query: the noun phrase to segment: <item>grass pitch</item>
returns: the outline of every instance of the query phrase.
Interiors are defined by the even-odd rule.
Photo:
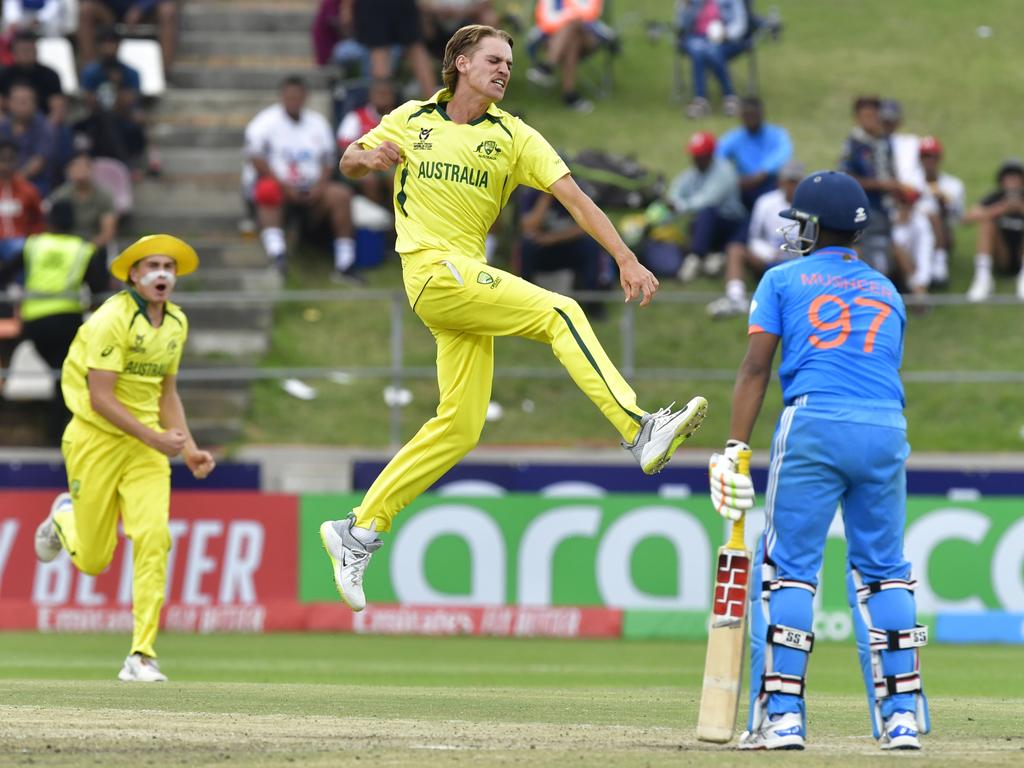
[[[457,638],[409,638],[320,635],[204,636],[167,635],[160,641],[163,667],[173,681],[166,685],[125,685],[114,680],[126,645],[123,637],[0,634],[0,765],[92,766],[97,765],[480,765],[725,766],[766,759],[770,764],[863,765],[894,759],[921,765],[1020,765],[1024,759],[1024,677],[1017,648],[931,646],[925,650],[924,669],[935,731],[920,754],[883,755],[868,735],[867,715],[852,646],[821,643],[812,656],[808,699],[810,743],[805,753],[767,754],[756,758],[694,740],[704,643],[620,641],[558,641]]]

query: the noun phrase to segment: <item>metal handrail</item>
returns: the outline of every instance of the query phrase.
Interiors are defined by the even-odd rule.
[[[408,366],[404,364],[404,326],[408,304],[405,292],[398,289],[334,289],[330,290],[288,290],[253,292],[223,291],[182,292],[175,295],[175,302],[187,307],[275,305],[287,303],[352,301],[357,302],[389,302],[389,347],[390,365],[351,367],[328,366],[260,367],[251,365],[206,367],[186,366],[179,370],[178,379],[185,384],[247,383],[258,381],[296,379],[319,380],[344,377],[363,380],[374,379],[388,381],[393,388],[400,389],[405,381],[435,379],[437,374],[434,366]],[[620,347],[619,369],[627,379],[638,381],[658,380],[733,381],[736,369],[651,368],[639,367],[636,360],[636,303],[624,305],[619,321]],[[1024,371],[919,370],[903,372],[902,377],[906,383],[949,384],[1024,384]],[[497,367],[496,376],[507,379],[557,380],[566,376],[560,365]],[[656,300],[659,304],[689,305],[706,303],[721,294],[705,291],[661,291]],[[907,306],[963,306],[969,304],[963,295],[904,296]],[[401,443],[403,406],[395,400],[389,407],[389,436],[393,447]],[[570,294],[579,301],[612,303],[623,301],[619,291],[581,291]],[[994,295],[983,304],[1024,306],[1012,295]],[[8,372],[0,369],[0,378]]]
[[[222,306],[226,304],[276,304],[312,301],[382,301],[399,296],[404,302],[406,295],[402,289],[304,289],[299,290],[235,291],[180,291],[174,294],[174,302],[182,306]],[[1016,305],[1024,309],[1024,303],[1013,294],[994,294],[983,301],[971,302],[962,294],[903,294],[904,305],[911,307]],[[655,301],[660,304],[695,304],[706,303],[721,296],[721,292],[707,291],[679,291],[662,289],[657,295]],[[566,294],[578,300],[613,304],[622,301],[622,294],[617,289],[604,291],[574,291]],[[18,305],[26,298],[33,298],[34,294],[8,292],[0,291],[0,305]],[[62,297],[79,298],[78,291],[58,294],[39,294],[46,298]],[[114,294],[101,294],[97,299],[104,299]]]

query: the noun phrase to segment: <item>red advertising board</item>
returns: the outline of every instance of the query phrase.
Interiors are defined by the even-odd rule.
[[[297,500],[295,496],[241,492],[204,492],[184,491],[172,493],[170,526],[172,543],[168,567],[168,588],[162,620],[165,628],[198,632],[225,631],[259,631],[290,628],[302,610],[297,604]],[[49,564],[40,563],[35,558],[33,540],[36,527],[44,519],[55,494],[51,491],[0,491],[0,629],[37,629],[43,631],[131,631],[131,547],[122,534],[112,562],[100,576],[92,577],[79,573],[65,553]]]

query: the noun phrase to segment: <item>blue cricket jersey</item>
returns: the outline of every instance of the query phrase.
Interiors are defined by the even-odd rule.
[[[784,403],[789,406],[806,395],[808,404],[841,403],[847,411],[861,403],[866,411],[902,409],[905,402],[900,374],[906,313],[902,299],[890,280],[858,259],[853,250],[829,247],[772,268],[765,273],[755,293],[750,309],[749,334],[765,332],[780,336],[782,360],[779,370]],[[853,420],[877,421],[863,414]]]

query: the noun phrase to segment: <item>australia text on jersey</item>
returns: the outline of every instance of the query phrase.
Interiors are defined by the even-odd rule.
[[[132,374],[142,376],[164,376],[167,369],[167,365],[162,363],[139,361],[130,360],[126,364],[123,372],[126,374]]]
[[[489,178],[488,171],[461,165],[456,163],[437,161],[427,161],[419,163],[418,170],[418,178],[458,182],[476,187],[487,187]]]

